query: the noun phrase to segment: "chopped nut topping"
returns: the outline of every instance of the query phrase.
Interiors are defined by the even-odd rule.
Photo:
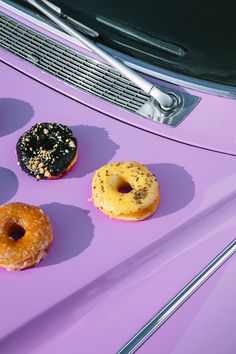
[[[50,177],[51,175],[49,171],[47,169],[44,174],[45,177]]]
[[[31,175],[35,176],[38,179],[47,178],[58,173],[60,169],[66,170],[66,164],[70,162],[70,155],[71,149],[76,147],[76,139],[73,137],[72,132],[67,126],[55,123],[40,123],[35,125],[18,140],[16,151],[20,165]],[[50,139],[49,143],[47,143],[47,139]]]
[[[69,147],[74,148],[75,146],[74,142],[71,140],[70,139],[69,146]]]

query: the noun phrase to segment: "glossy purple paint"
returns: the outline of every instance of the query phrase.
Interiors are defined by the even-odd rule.
[[[135,115],[116,108],[55,80],[10,55],[3,53],[4,60],[51,86],[77,99],[69,98],[0,62],[2,84],[0,88],[0,181],[1,185],[0,202],[20,201],[40,206],[47,212],[53,221],[55,237],[53,245],[44,261],[34,268],[13,274],[0,269],[1,289],[0,344],[1,354],[95,353],[115,353],[171,298],[206,264],[235,237],[236,179],[235,157],[190,146],[159,136],[173,134],[172,138],[195,143],[193,136],[198,126],[197,135],[209,147],[235,153],[230,136],[218,142],[221,122],[214,126],[214,132],[209,133],[211,127],[199,124],[215,109],[215,102],[223,113],[235,105],[234,101],[205,95],[196,109],[184,122],[185,128],[168,128],[153,124]],[[219,271],[140,349],[140,353],[198,353],[194,345],[202,334],[206,345],[198,343],[202,353],[235,353],[234,339],[230,328],[235,328],[236,317],[233,295],[236,287],[230,282],[233,271],[226,272],[235,260],[233,258]],[[157,213],[148,220],[137,223],[128,223],[112,220],[98,211],[88,199],[91,195],[91,184],[93,172],[108,161],[136,160],[145,164],[156,174],[160,184],[161,196],[161,206]],[[70,126],[78,138],[79,146],[79,160],[72,172],[67,176],[57,181],[36,181],[22,172],[16,163],[15,144],[20,135],[34,124],[43,121],[56,121]],[[227,308],[227,317],[216,328],[206,327],[210,334],[207,338],[202,327],[204,319],[209,323],[217,307]],[[210,308],[205,305],[206,312],[200,311],[203,301],[207,301],[208,296]],[[218,333],[224,333],[229,341],[220,341]],[[185,139],[180,138],[180,129],[184,129]],[[154,129],[158,135],[144,131]],[[210,296],[214,290],[213,302]],[[218,334],[217,341],[211,341]]]
[[[222,268],[209,279],[205,285],[201,287],[197,293],[189,299],[185,305],[163,326],[159,330],[156,334],[151,337],[137,352],[139,354],[153,354],[157,353],[168,354],[185,354],[189,353],[193,354],[206,353],[223,354],[221,353],[232,354],[236,353],[235,332],[236,320],[234,303],[236,294],[236,288],[233,284],[235,278],[236,258],[232,257]]]

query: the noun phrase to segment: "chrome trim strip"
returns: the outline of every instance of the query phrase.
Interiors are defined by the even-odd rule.
[[[236,99],[236,87],[226,85],[195,78],[178,73],[147,63],[135,58],[108,47],[101,44],[99,46],[103,47],[113,55],[123,61],[127,65],[134,69],[147,75],[182,87],[191,89],[206,93],[214,94],[219,96],[231,98]]]
[[[218,255],[190,282],[171,300],[167,303],[165,307],[154,316],[133,338],[123,347],[116,354],[130,354],[135,352],[156,330],[192,295],[203,283],[207,281],[210,276],[227,260],[233,255],[236,250],[236,239],[235,239]]]
[[[177,85],[183,87],[210,94],[214,94],[218,96],[226,97],[236,99],[236,87],[224,85],[222,84],[210,82],[199,79],[186,76],[179,74],[163,69],[159,67],[158,72],[152,70],[145,67],[146,63],[141,63],[145,66],[140,67],[140,66],[133,63],[124,61],[128,65],[135,70],[139,71],[145,74],[150,76],[155,77],[163,81],[169,82]]]

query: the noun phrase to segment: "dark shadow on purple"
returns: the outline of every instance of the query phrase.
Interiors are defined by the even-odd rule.
[[[191,176],[185,169],[185,168],[175,164],[167,163],[159,163],[155,164],[148,164],[146,165],[150,170],[157,178],[159,184],[160,192],[160,196],[161,202],[158,211],[152,217],[161,217],[166,215],[171,214],[183,208],[188,204],[189,204],[194,197],[195,193],[195,186],[193,180]]]
[[[72,129],[74,135],[77,139],[78,143],[78,160],[70,173],[63,178],[77,178],[86,176],[88,174],[93,172],[102,166],[110,161],[116,153],[119,148],[119,146],[109,138],[108,132],[104,128],[100,128],[93,126],[88,126],[82,125],[78,126],[69,127]]]
[[[18,189],[18,180],[15,174],[10,170],[6,168],[0,167],[0,184],[1,188],[0,193],[0,204],[3,204],[8,202],[16,193]]]
[[[33,107],[28,103],[17,99],[9,98],[1,98],[0,101],[0,137],[5,136],[14,132],[23,127],[30,121],[34,114]]]
[[[48,215],[52,223],[54,239],[51,247],[46,258],[37,267],[43,267],[63,262],[77,256],[85,250],[90,244],[93,238],[94,228],[88,211],[74,206],[57,203],[53,203],[40,206],[44,212]]]

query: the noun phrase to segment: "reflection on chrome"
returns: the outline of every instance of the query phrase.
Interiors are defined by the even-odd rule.
[[[207,265],[200,273],[179,292],[173,299],[168,302],[164,308],[160,311],[138,332],[117,354],[130,354],[135,352],[156,330],[192,295],[203,283],[207,281],[210,276],[227,260],[233,255],[236,250],[236,239],[234,239],[228,246]]]

